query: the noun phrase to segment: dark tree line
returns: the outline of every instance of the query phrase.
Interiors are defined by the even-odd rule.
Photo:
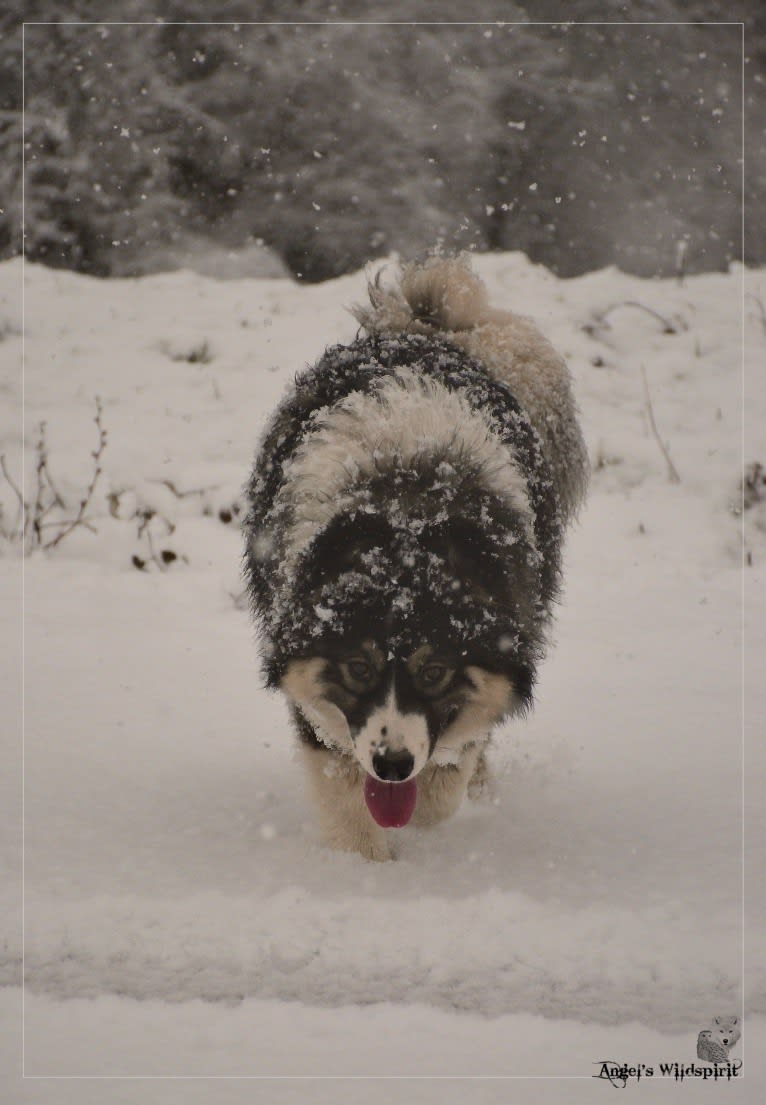
[[[395,248],[407,256],[441,242],[476,249],[520,249],[566,276],[611,263],[641,275],[669,274],[682,262],[689,271],[722,268],[741,255],[742,34],[739,25],[670,25],[675,21],[721,20],[721,5],[711,0],[644,0],[630,5],[573,0],[566,13],[581,25],[541,25],[541,4],[494,3],[505,22],[472,26],[428,23],[466,18],[462,3],[397,0],[368,8],[364,18],[390,21],[387,25],[321,24],[344,16],[316,0],[251,3],[235,0],[179,0],[164,4],[162,24],[149,0],[30,0],[24,37],[25,134],[21,122],[22,35],[18,14],[5,13],[0,24],[0,249],[5,257],[21,250],[21,141],[25,144],[26,254],[33,260],[101,275],[146,271],[162,263],[163,252],[188,239],[208,239],[232,249],[259,241],[273,248],[293,272],[310,281],[343,273]],[[766,260],[766,232],[754,202],[766,180],[764,81],[766,70],[766,21],[756,3],[727,9],[726,19],[747,19],[745,82],[750,215],[745,260]]]

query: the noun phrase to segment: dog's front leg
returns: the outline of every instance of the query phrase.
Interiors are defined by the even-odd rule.
[[[461,805],[469,784],[483,763],[483,749],[478,745],[471,745],[462,753],[459,763],[441,765],[429,764],[424,768],[419,777],[418,799],[413,819],[414,824],[423,827],[433,826],[451,817]]]
[[[322,839],[329,846],[337,850],[357,852],[369,860],[382,861],[392,859],[391,851],[384,831],[376,824],[367,808],[364,796],[364,770],[351,758],[322,747],[302,745],[301,749],[311,790],[318,807]]]

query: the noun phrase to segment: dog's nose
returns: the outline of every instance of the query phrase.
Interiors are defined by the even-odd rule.
[[[407,749],[395,751],[389,750],[385,752],[375,752],[372,759],[373,770],[381,780],[396,782],[401,782],[409,777],[414,767],[414,757]]]

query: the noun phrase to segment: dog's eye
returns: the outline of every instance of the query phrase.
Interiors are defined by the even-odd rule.
[[[377,672],[372,663],[363,657],[359,656],[350,658],[340,663],[339,668],[343,681],[347,688],[355,693],[370,689],[377,679]]]
[[[346,666],[350,675],[355,679],[361,681],[365,681],[370,677],[371,671],[370,664],[365,660],[361,658],[353,658],[347,662]]]
[[[428,692],[437,692],[445,688],[448,684],[452,675],[452,669],[447,667],[446,665],[433,663],[424,665],[418,673],[418,680],[422,688]]]

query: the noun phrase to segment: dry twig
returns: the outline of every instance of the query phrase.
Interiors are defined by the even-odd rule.
[[[5,456],[3,453],[0,457],[0,468],[7,482],[16,496],[18,503],[18,510],[17,517],[14,529],[18,531],[18,535],[22,538],[26,531],[28,514],[28,507],[24,500],[23,496],[17,485],[13,481],[7,468]]]
[[[81,500],[75,518],[68,522],[57,523],[63,527],[55,538],[43,545],[40,536],[41,523],[36,506],[35,522],[38,542],[45,549],[55,548],[62,540],[78,526],[83,525],[92,530],[92,525],[85,523],[85,515],[94,495],[95,488],[102,471],[100,462],[107,442],[107,434],[102,422],[102,405],[99,397],[96,397],[96,413],[94,420],[99,432],[98,444],[91,454],[94,460],[94,471],[84,496]],[[41,465],[38,459],[38,484]],[[46,468],[44,463],[41,468]]]
[[[656,425],[645,366],[642,363],[641,370],[644,387],[645,402],[650,426],[654,437],[665,459],[667,466],[670,483],[681,483],[680,477],[667,448],[660,436]]]
[[[664,333],[671,334],[679,333],[679,329],[686,329],[686,325],[682,320],[680,324],[664,316],[655,310],[638,301],[626,300],[611,305],[597,315],[597,320],[604,325],[608,315],[619,308],[624,307],[632,307],[643,311],[655,319],[662,325]]]
[[[761,298],[753,293],[748,293],[746,298],[752,300],[758,309],[762,328],[766,334],[766,308]]]
[[[191,496],[198,495],[203,496],[206,492],[216,490],[219,485],[210,485],[209,487],[195,488],[184,491],[179,490],[173,481],[166,479],[150,481],[166,487],[175,497],[180,499]]]

